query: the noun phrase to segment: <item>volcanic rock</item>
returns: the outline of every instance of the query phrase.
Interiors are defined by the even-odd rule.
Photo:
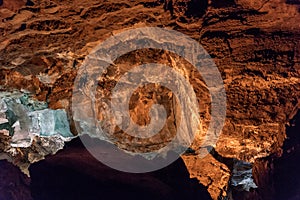
[[[273,160],[284,154],[283,161],[296,159],[287,155],[283,146],[287,136],[287,126],[299,110],[300,82],[299,1],[272,0],[257,2],[246,0],[226,1],[226,3],[217,0],[209,1],[186,0],[160,1],[153,0],[135,1],[109,1],[77,0],[71,1],[49,0],[36,0],[30,5],[18,0],[3,0],[0,11],[0,84],[3,90],[10,88],[29,91],[39,100],[47,102],[52,109],[66,109],[72,118],[71,99],[75,77],[84,59],[100,43],[112,35],[133,28],[150,26],[167,28],[181,32],[198,41],[207,51],[213,59],[222,75],[227,96],[227,116],[223,130],[215,149],[222,157],[233,158],[255,164],[253,169],[254,181],[258,187],[255,191],[238,194],[237,199],[264,199],[267,193],[272,191],[280,187],[268,184],[268,178],[259,178],[273,176]],[[108,95],[116,83],[117,72],[123,72],[136,65],[149,62],[158,61],[175,69],[186,69],[185,77],[188,77],[198,95],[203,134],[207,129],[210,118],[210,96],[200,75],[193,73],[191,65],[178,56],[153,50],[143,50],[120,57],[99,83],[99,92]],[[231,172],[225,164],[217,160],[210,154],[203,158],[199,158],[198,154],[201,149],[201,134],[191,147],[195,152],[181,156],[191,177],[196,179],[207,188],[212,198],[216,199],[226,196]],[[148,114],[149,105],[158,100],[167,100],[169,90],[164,90],[154,99],[145,97],[154,86],[149,86],[146,90],[140,89],[132,99],[130,110],[133,120],[142,125],[149,123]],[[277,174],[284,173],[287,169],[295,167],[278,161]],[[176,127],[172,121],[175,115],[169,115],[170,137]],[[167,110],[172,111],[179,107],[169,104]],[[71,121],[71,129],[76,135],[75,122]],[[277,181],[287,180],[283,174]],[[278,195],[282,198],[287,193]],[[200,9],[194,7],[201,5]],[[169,101],[163,101],[167,105]]]

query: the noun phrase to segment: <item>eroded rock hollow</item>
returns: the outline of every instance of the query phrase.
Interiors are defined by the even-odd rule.
[[[145,198],[212,199],[297,199],[300,194],[297,167],[299,152],[299,134],[300,60],[299,1],[271,0],[262,1],[242,0],[223,1],[219,0],[139,0],[135,1],[123,0],[112,1],[80,0],[0,0],[0,102],[5,101],[4,107],[0,107],[0,146],[1,152],[0,157],[9,161],[20,168],[22,172],[5,161],[1,161],[0,168],[8,174],[8,178],[0,177],[0,199],[76,199],[83,194],[85,199],[116,198],[123,196],[129,199],[133,192]],[[97,46],[108,38],[124,31],[144,27],[159,27],[177,31],[188,36],[198,42],[207,52],[220,72],[226,94],[226,119],[217,143],[211,146],[201,145],[210,122],[212,102],[208,87],[203,78],[190,63],[183,58],[171,52],[155,49],[140,49],[126,54],[113,61],[97,82],[97,94],[94,98],[110,99],[114,88],[122,75],[139,65],[156,62],[167,66],[181,73],[193,87],[198,101],[201,124],[193,142],[189,148],[175,163],[160,171],[138,176],[115,171],[97,162],[85,149],[77,138],[67,143],[81,132],[90,131],[78,121],[72,109],[73,86],[84,62]],[[117,146],[127,151],[146,152],[157,150],[169,143],[174,136],[180,119],[179,103],[169,89],[155,84],[149,84],[137,89],[130,98],[129,111],[131,119],[137,124],[142,126],[150,123],[151,106],[155,104],[164,105],[167,117],[166,123],[159,135],[145,141],[139,140],[115,128],[109,137],[113,137]],[[111,129],[105,124],[110,120],[102,110],[103,103],[96,102],[94,106],[98,109],[96,119],[102,122],[102,128]],[[26,146],[19,145],[20,139],[14,133],[26,130]],[[29,95],[30,105],[17,101],[24,95]],[[32,129],[25,130],[22,123],[40,129],[32,134]],[[53,119],[50,126],[45,126],[45,113]],[[206,150],[210,152],[203,158],[199,156],[199,152]],[[105,192],[97,191],[94,196],[89,194],[102,187]],[[46,104],[31,110],[35,103]],[[83,111],[78,113],[88,117],[90,113]],[[93,189],[83,184],[93,182]],[[83,190],[75,191],[77,182]],[[72,183],[64,190],[60,189],[70,182]],[[95,144],[104,142],[106,146],[105,141],[95,140]],[[35,114],[36,118],[23,117],[31,115]],[[17,187],[24,192],[15,192]],[[154,196],[146,196],[150,192]],[[115,157],[117,163],[120,157]],[[23,172],[31,177],[24,176]]]

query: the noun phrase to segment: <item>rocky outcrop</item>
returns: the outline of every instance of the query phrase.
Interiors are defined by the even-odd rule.
[[[228,1],[224,3],[220,1],[167,1],[163,2],[154,0],[138,1],[110,1],[102,2],[87,0],[62,1],[56,0],[46,1],[42,0],[34,1],[32,5],[19,4],[18,1],[4,1],[1,9],[0,36],[0,83],[3,91],[12,88],[26,90],[36,95],[36,99],[47,102],[52,109],[65,108],[71,117],[70,102],[74,80],[83,60],[95,46],[112,34],[130,28],[147,26],[164,27],[179,31],[199,41],[212,57],[221,73],[223,78],[227,95],[227,117],[223,131],[215,148],[221,156],[255,163],[264,162],[254,166],[254,178],[258,187],[254,192],[238,198],[242,199],[249,195],[253,195],[257,198],[261,198],[274,186],[262,187],[268,180],[261,179],[258,174],[272,175],[273,159],[282,155],[287,130],[286,125],[295,115],[299,109],[300,83],[299,54],[299,11],[297,1],[274,0],[257,2],[245,0]],[[231,172],[225,164],[217,160],[210,154],[201,159],[197,155],[201,149],[201,139],[198,138],[192,146],[194,153],[182,156],[191,177],[196,178],[207,188],[213,199],[227,195],[229,177]],[[143,51],[132,53],[130,59],[122,58],[118,60],[119,66],[132,65],[136,62],[146,62],[155,58],[174,68],[185,67],[189,70],[189,64],[173,55],[179,61],[172,64],[172,55],[161,52]],[[200,110],[204,133],[209,122],[209,96],[201,78],[197,76],[191,78],[195,90],[202,96]],[[138,100],[132,107],[133,118],[141,123],[147,123],[147,117],[143,118],[136,110],[147,107]],[[104,81],[99,85],[105,90],[109,90],[115,83],[111,81]],[[146,94],[140,93],[135,99],[145,100]],[[200,10],[194,8],[201,4]],[[163,97],[165,91],[158,97]],[[75,133],[74,123],[72,131]],[[3,6],[8,4],[14,7]],[[278,167],[278,173],[282,172]]]
[[[30,164],[43,159],[46,155],[53,154],[64,147],[64,142],[69,141],[74,137],[70,131],[70,127],[65,110],[54,110],[48,109],[46,103],[33,100],[28,94],[13,91],[11,92],[0,92],[0,126],[1,150],[0,157],[7,158],[21,169],[25,174],[29,175],[28,168]]]

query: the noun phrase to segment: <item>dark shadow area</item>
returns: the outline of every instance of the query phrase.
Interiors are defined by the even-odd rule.
[[[300,112],[297,113],[290,122],[290,125],[286,127],[287,138],[284,143],[283,148],[283,152],[280,158],[275,155],[271,155],[265,158],[259,159],[256,160],[254,169],[253,173],[255,179],[258,184],[258,189],[256,195],[256,199],[269,200],[280,200],[284,199],[289,200],[296,200],[300,199],[300,175],[299,171],[300,161]]]
[[[231,158],[225,157],[221,155],[217,152],[213,146],[207,146],[205,147],[214,158],[218,161],[226,165],[231,172],[233,169],[234,163],[236,160],[235,158]]]
[[[3,200],[31,200],[30,187],[29,188],[30,183],[30,179],[24,174],[20,171],[20,169],[12,164],[5,160],[1,160],[0,163],[0,199]]]
[[[28,6],[34,6],[34,2],[30,0],[27,0],[25,5]]]
[[[236,5],[235,1],[233,0],[225,0],[227,1],[221,0],[212,0],[211,3],[211,5],[215,8],[219,8],[230,7]]]
[[[172,17],[173,17],[176,12],[176,9],[181,9],[178,7],[185,7],[187,8],[184,14],[185,16],[190,17],[202,17],[206,12],[208,8],[208,0],[195,0],[185,1],[167,0],[161,0],[162,3],[163,1],[164,6],[163,6],[165,11],[169,11]]]
[[[296,5],[300,5],[300,0],[286,0],[286,3],[289,4]]]
[[[154,172],[148,173],[136,174],[121,172],[113,169],[101,163],[94,158],[90,154],[85,148],[78,137],[66,145],[65,149],[52,156],[47,157],[46,160],[34,164],[30,167],[31,181],[31,187],[32,195],[35,200],[48,200],[52,199],[59,200],[64,200],[69,199],[76,200],[108,199],[112,200],[117,199],[128,199],[133,200],[137,199],[150,200],[160,200],[172,199],[177,200],[188,199],[199,199],[203,200],[211,198],[206,189],[196,180],[189,178],[189,174],[182,159],[181,158],[172,164],[165,168]],[[96,140],[100,148],[103,141]],[[115,162],[122,158],[115,157]]]
[[[283,150],[283,155],[279,158],[274,161],[274,185],[276,193],[276,199],[280,200],[283,199],[300,199],[300,174],[299,170],[300,162],[300,110],[290,122],[290,126],[288,126],[286,130],[287,132],[287,138],[284,143]]]
[[[188,4],[188,8],[186,14],[188,16],[197,17],[201,17],[206,13],[208,6],[208,1],[206,0],[191,0]]]

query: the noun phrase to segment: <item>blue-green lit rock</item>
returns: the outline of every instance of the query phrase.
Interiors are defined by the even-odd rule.
[[[45,109],[43,110],[30,112],[29,115],[30,116],[32,120],[32,124],[30,130],[30,132],[41,135],[42,136],[50,136],[58,134],[65,137],[71,137],[73,136],[71,132],[70,131],[69,124],[66,112],[63,110],[55,110]]]
[[[33,99],[28,96],[30,95],[25,94],[19,98],[22,105],[24,105],[28,110],[33,111],[47,109],[48,106],[46,102],[39,101],[33,100]]]
[[[47,108],[47,103],[43,102],[37,101],[31,98],[27,94],[15,93],[0,93],[0,130],[7,130],[12,137],[11,142],[12,147],[27,147],[31,145],[32,139],[35,135],[40,136],[50,136],[59,135],[63,137],[74,137],[70,131],[70,129],[67,115],[65,110],[52,110]]]
[[[257,188],[257,186],[254,182],[252,175],[252,164],[244,161],[238,160],[237,159],[234,163],[231,180],[231,185],[235,187],[238,187],[245,191],[250,191],[251,188]]]

